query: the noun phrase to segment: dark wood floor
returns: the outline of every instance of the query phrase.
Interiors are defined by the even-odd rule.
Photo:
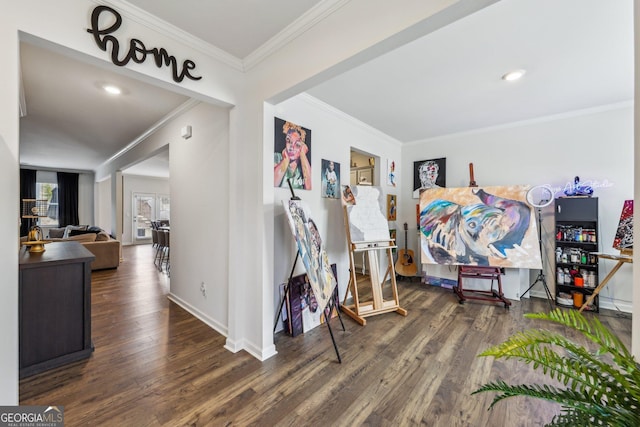
[[[343,363],[338,364],[327,329],[323,326],[295,338],[279,334],[276,338],[278,355],[262,363],[243,351],[234,355],[223,348],[226,339],[167,299],[168,278],[154,269],[150,246],[124,247],[125,260],[118,269],[93,273],[92,312],[95,351],[90,359],[20,381],[20,405],[64,405],[66,426],[86,425],[127,426],[189,425],[208,426],[334,425],[523,426],[539,426],[549,421],[558,408],[552,404],[518,398],[500,404],[489,412],[490,395],[470,396],[471,391],[488,380],[502,378],[510,382],[534,382],[542,379],[527,366],[476,356],[480,351],[531,325],[521,314],[547,309],[546,300],[515,302],[509,311],[499,304],[470,301],[461,306],[450,290],[425,286],[415,282],[399,282],[400,302],[409,312],[406,318],[393,313],[369,317],[364,328],[343,315],[347,332],[342,332],[338,322],[332,322]],[[599,315],[602,321],[619,334],[625,345],[630,345],[631,317],[605,311]]]

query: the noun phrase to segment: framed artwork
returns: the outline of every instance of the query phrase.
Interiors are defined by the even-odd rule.
[[[526,196],[529,186],[509,186],[507,187],[492,187],[434,188],[423,191],[420,197],[420,238],[422,264],[469,265],[537,269],[541,269],[541,257],[534,211],[526,201]]]
[[[396,219],[396,214],[397,200],[396,195],[387,194],[387,220],[390,221],[395,221]]]
[[[356,201],[353,193],[351,189],[351,186],[347,185],[343,185],[342,187],[341,185],[342,205],[345,206],[351,206],[355,205]]]
[[[292,277],[289,287],[289,292],[287,295],[286,305],[287,309],[287,321],[285,327],[288,331],[290,335],[294,337],[302,333],[303,333],[302,310],[302,306],[301,302],[304,284],[309,281],[306,274],[296,276]]]
[[[338,199],[340,198],[340,164],[333,161],[322,159],[321,164],[321,174],[322,192],[321,190],[322,197]]]
[[[633,248],[633,200],[625,200],[619,222],[615,237],[614,238],[613,248],[620,250]]]
[[[435,159],[418,161],[414,162],[413,198],[415,199],[419,198],[420,194],[424,189],[435,188],[442,188],[446,187],[446,158]]]
[[[358,185],[373,185],[373,173],[372,169],[364,169],[356,171],[358,172],[357,177],[358,175]]]
[[[289,179],[294,189],[298,189],[311,190],[312,186],[311,153],[311,131],[299,125],[275,117],[274,148],[274,187],[280,187],[287,188]]]
[[[307,273],[308,281],[313,292],[320,311],[325,308],[337,283],[328,261],[328,257],[318,229],[313,219],[307,204],[301,200],[288,200],[283,203],[290,227],[298,248],[298,253],[303,263]]]
[[[396,163],[395,161],[391,159],[387,159],[387,185],[394,187],[396,186],[396,178],[398,173],[396,169]]]
[[[285,324],[285,328],[290,335],[294,337],[304,332],[307,332],[322,323],[324,323],[324,317],[321,316],[322,312],[318,307],[317,301],[313,292],[306,274],[296,276],[292,277],[286,302],[286,308],[287,312]],[[332,298],[334,303],[334,309],[331,314],[331,318],[336,317],[339,305],[338,288],[336,285]],[[336,264],[332,264],[331,269],[335,277],[337,277],[337,269]],[[325,310],[325,315],[329,317],[328,306]]]

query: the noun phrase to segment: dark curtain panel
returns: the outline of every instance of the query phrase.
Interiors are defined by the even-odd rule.
[[[20,169],[20,212],[22,212],[22,199],[34,199],[36,196],[36,170],[26,169]],[[31,219],[21,219],[20,236],[27,236],[31,225]]]
[[[79,174],[75,173],[57,172],[58,188],[58,208],[59,212],[58,215],[59,227],[64,227],[68,225],[79,225],[78,204],[78,182]]]

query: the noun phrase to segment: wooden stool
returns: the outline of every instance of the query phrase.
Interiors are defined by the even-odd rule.
[[[458,284],[452,288],[458,297],[460,305],[469,299],[481,300],[495,302],[502,302],[507,309],[512,303],[505,298],[502,290],[501,277],[501,271],[499,267],[460,266],[458,267]],[[472,293],[465,295],[463,288],[463,278],[486,279],[491,281],[491,290],[466,290]],[[494,288],[494,281],[497,281],[498,287],[497,292]]]

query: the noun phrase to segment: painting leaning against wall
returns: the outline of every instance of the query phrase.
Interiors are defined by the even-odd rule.
[[[422,191],[420,199],[420,230],[422,263],[431,264],[472,265],[537,269],[541,268],[541,257],[534,211],[526,202],[526,193],[530,186],[520,186],[494,187],[433,188]]]

